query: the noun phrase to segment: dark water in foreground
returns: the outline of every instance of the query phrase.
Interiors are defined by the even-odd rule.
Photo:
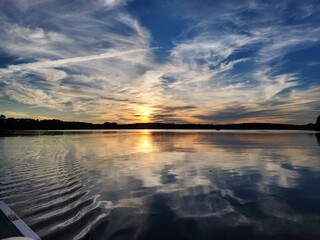
[[[8,203],[25,222],[44,239],[206,239],[320,239],[320,136],[314,133],[298,132],[273,132],[253,131],[249,132],[181,131],[120,131],[68,132],[38,132],[34,134],[0,137],[0,199]]]

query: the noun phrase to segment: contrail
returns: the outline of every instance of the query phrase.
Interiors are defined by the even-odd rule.
[[[133,50],[118,52],[108,52],[100,54],[83,56],[69,58],[56,60],[50,60],[39,62],[25,63],[23,64],[11,65],[4,69],[0,69],[0,73],[4,73],[8,71],[10,72],[13,71],[24,69],[36,68],[40,68],[57,67],[63,65],[70,64],[87,61],[103,59],[107,59],[120,56],[139,52],[143,52],[150,51],[150,49],[137,49]]]

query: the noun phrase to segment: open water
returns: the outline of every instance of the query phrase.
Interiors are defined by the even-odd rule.
[[[0,200],[4,200],[28,225],[44,239],[111,239],[115,240],[132,239],[146,240],[163,239],[320,239],[320,135],[312,132],[276,131],[160,131],[137,130],[135,131],[28,131],[0,137]]]

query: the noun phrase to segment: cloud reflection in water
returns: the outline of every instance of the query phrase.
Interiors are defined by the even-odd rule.
[[[37,160],[38,165],[46,164],[44,159],[52,165],[58,164],[63,172],[67,173],[83,187],[71,191],[80,194],[78,207],[68,205],[71,210],[75,208],[83,215],[80,225],[72,224],[59,230],[48,226],[69,220],[70,216],[61,215],[61,219],[52,219],[49,212],[45,221],[48,224],[34,225],[45,239],[61,237],[66,230],[79,237],[91,237],[95,239],[272,239],[314,239],[320,236],[318,225],[320,218],[320,166],[319,162],[320,150],[316,135],[312,133],[259,132],[161,131],[112,131],[108,132],[94,132],[87,134],[68,134],[52,136],[31,136],[20,138],[2,138],[1,145],[6,150],[1,152],[7,161],[14,161],[17,156],[10,151],[10,146],[15,145],[15,152],[24,149],[35,156],[28,156]],[[29,214],[26,219],[29,223],[35,223],[37,216]],[[41,138],[42,145],[33,144]],[[27,176],[31,182],[33,177],[37,177],[35,171],[35,176]],[[17,200],[13,197],[9,200],[13,203]],[[19,156],[20,161],[25,156]],[[22,199],[28,199],[26,194]]]

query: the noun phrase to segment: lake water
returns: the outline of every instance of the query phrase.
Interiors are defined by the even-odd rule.
[[[77,131],[25,132],[11,136],[0,137],[0,199],[5,201],[28,225],[44,239],[137,239],[141,240],[166,239],[320,239],[320,135],[310,132],[254,131],[138,131]]]

